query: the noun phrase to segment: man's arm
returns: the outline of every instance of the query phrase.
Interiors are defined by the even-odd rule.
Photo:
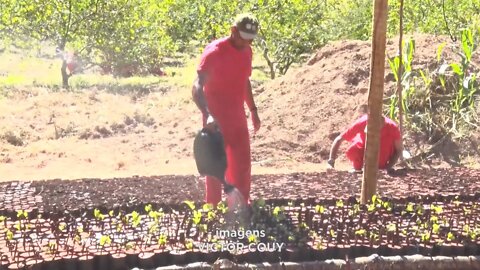
[[[250,80],[248,78],[247,83],[247,85],[245,101],[250,111],[256,111],[256,108],[253,96],[253,94]]]
[[[206,74],[201,72],[198,72],[197,78],[195,79],[194,84],[192,88],[192,96],[195,103],[202,113],[204,117],[206,120],[205,127],[211,130],[213,130],[216,128],[216,124],[215,120],[208,110],[208,106],[205,98],[204,91],[204,85],[206,78]]]
[[[260,127],[260,120],[258,114],[257,108],[255,104],[253,94],[250,80],[248,79],[246,92],[245,101],[250,111],[252,116],[252,120],[255,131],[258,131]]]
[[[402,141],[400,140],[395,140],[394,143],[394,148],[395,148],[394,152],[390,158],[386,166],[387,171],[388,170],[391,170],[398,160],[401,154],[402,154],[403,148]]]
[[[330,152],[328,163],[331,167],[334,167],[335,161],[337,157],[339,148],[341,144],[344,140],[342,136],[340,135],[336,137],[332,144],[332,146]]]
[[[202,73],[203,72],[198,72],[198,74],[194,82],[192,89],[192,97],[195,103],[205,117],[209,117],[209,112],[207,104],[204,93],[204,85],[206,77],[206,74]]]

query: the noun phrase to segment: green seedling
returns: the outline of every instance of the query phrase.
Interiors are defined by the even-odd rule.
[[[202,213],[199,211],[194,210],[193,213],[192,221],[197,225],[200,224],[200,223],[202,219]]]
[[[344,204],[343,200],[337,200],[336,202],[336,206],[340,208],[344,206]]]
[[[227,206],[224,202],[221,202],[217,204],[217,208],[220,212],[220,213],[224,214],[228,211],[228,207]],[[259,206],[262,205],[260,202],[263,200],[259,200],[258,200],[256,205],[260,207],[264,207],[264,201],[263,201],[263,206]],[[256,209],[255,207],[254,209]]]
[[[67,224],[62,222],[63,223],[60,223],[58,227],[59,231],[64,232],[66,231]]]
[[[195,208],[195,205],[193,201],[184,201],[184,202],[191,210],[195,210],[196,206]]]
[[[455,239],[455,237],[453,233],[451,232],[450,231],[447,235],[448,242],[449,241],[454,241]]]
[[[47,244],[48,250],[47,249],[48,253],[53,254],[55,254],[57,250],[57,243],[53,241],[49,241],[48,246]]]
[[[408,203],[406,207],[406,211],[409,212],[413,212],[414,210],[414,204],[410,203]]]
[[[103,221],[105,217],[101,212],[99,209],[94,209],[94,217],[96,220]]]
[[[112,241],[110,236],[108,235],[102,235],[99,241],[99,245],[102,247],[104,247],[106,245],[110,245]]]
[[[430,233],[428,232],[426,232],[422,234],[421,235],[422,242],[428,242],[430,239]]]
[[[438,215],[439,213],[440,215],[443,211],[443,207],[441,206],[437,206],[432,204],[430,207],[433,212]]]
[[[185,248],[188,250],[193,250],[194,248],[193,240],[191,239],[187,239],[185,242]]]
[[[141,217],[139,213],[135,211],[134,210],[131,214],[131,219],[132,225],[134,228],[138,227],[138,226],[141,222]]]
[[[355,231],[355,235],[364,236],[366,234],[366,230],[364,229],[360,229]]]
[[[28,212],[23,210],[17,210],[17,217],[21,219],[27,219],[28,217]]]
[[[126,250],[130,250],[134,248],[135,248],[136,245],[135,242],[128,242],[126,243],[125,244],[125,248]]]
[[[389,223],[387,226],[387,231],[391,232],[395,232],[397,229],[397,225],[393,223]]]
[[[13,236],[14,236],[13,232],[11,230],[7,229],[6,234],[6,240],[10,241],[13,240]]]
[[[326,211],[325,210],[324,206],[320,205],[316,205],[315,207],[315,211],[318,213],[322,214]]]
[[[165,246],[167,243],[168,238],[165,234],[161,234],[158,239],[158,245],[161,246]]]
[[[158,232],[158,223],[156,222],[151,222],[148,227],[148,233],[150,234],[154,234],[157,230]]]
[[[252,234],[248,236],[248,242],[251,243],[258,243],[258,241],[259,241],[255,235]]]

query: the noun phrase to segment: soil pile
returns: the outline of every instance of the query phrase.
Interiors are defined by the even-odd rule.
[[[286,75],[267,84],[256,90],[256,97],[263,124],[263,129],[253,141],[253,150],[254,160],[271,159],[294,159],[299,161],[320,162],[327,159],[333,139],[351,123],[360,116],[362,105],[367,103],[369,84],[371,41],[359,41],[345,40],[329,44],[322,48],[310,58],[306,65],[289,71]],[[412,37],[415,42],[415,48],[414,59],[412,64],[414,69],[428,69],[432,72],[439,66],[437,62],[437,48],[444,42],[448,43],[443,52],[444,59],[456,59],[452,49],[454,45],[448,37],[439,37],[428,35],[416,35]],[[384,95],[386,103],[389,96],[393,94],[396,88],[396,83],[387,61],[385,67],[385,88]],[[398,39],[394,39],[387,42],[387,57],[393,57],[398,50]],[[348,144],[344,143],[341,147],[345,148]]]

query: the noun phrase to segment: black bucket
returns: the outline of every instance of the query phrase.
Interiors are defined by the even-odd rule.
[[[226,181],[225,174],[227,167],[227,159],[225,150],[223,136],[219,130],[212,131],[204,128],[197,133],[194,140],[194,155],[198,172],[204,176],[213,176],[222,183],[224,192],[227,196],[227,202],[230,207],[236,208],[243,207],[245,200],[240,191]]]
[[[220,131],[212,131],[204,128],[196,134],[194,141],[194,156],[196,163],[198,172],[203,176],[207,175],[217,177],[220,181],[224,182],[226,167],[227,169],[227,160],[224,146],[224,142],[223,137]]]

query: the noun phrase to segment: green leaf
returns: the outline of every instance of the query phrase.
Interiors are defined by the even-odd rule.
[[[316,205],[315,207],[315,211],[318,213],[322,214],[326,211],[325,210],[324,206],[320,205]]]
[[[199,224],[201,221],[202,217],[202,213],[198,211],[194,211],[193,214],[193,221],[195,224]]]
[[[281,210],[282,209],[278,206],[276,206],[273,210],[273,214],[274,216],[278,216]]]
[[[195,209],[195,205],[193,201],[184,201],[184,203],[188,205],[191,210],[194,210]]]
[[[213,204],[209,203],[205,203],[202,208],[203,208],[204,211],[211,211],[215,208],[213,208]]]
[[[447,239],[450,241],[456,240],[455,239],[455,237],[453,233],[449,232],[447,235]]]
[[[164,234],[162,234],[159,236],[158,243],[161,247],[162,246],[166,245],[168,239],[166,235]]]
[[[444,47],[448,44],[445,42],[443,42],[438,46],[437,51],[437,61],[440,62],[441,58],[441,54],[442,54]]]
[[[8,241],[12,240],[14,235],[12,231],[11,230],[7,230],[6,234],[7,240],[10,240]]]
[[[453,72],[460,76],[464,75],[463,74],[462,66],[460,64],[456,63],[451,63],[450,66],[452,68]]]
[[[355,235],[365,235],[366,234],[366,230],[364,229],[360,229],[356,231],[355,230]]]
[[[344,204],[343,200],[337,200],[336,202],[336,206],[341,208],[342,206],[343,208]]]
[[[111,244],[111,240],[110,236],[106,235],[102,235],[99,242],[100,246],[102,246],[102,247],[107,244]]]

